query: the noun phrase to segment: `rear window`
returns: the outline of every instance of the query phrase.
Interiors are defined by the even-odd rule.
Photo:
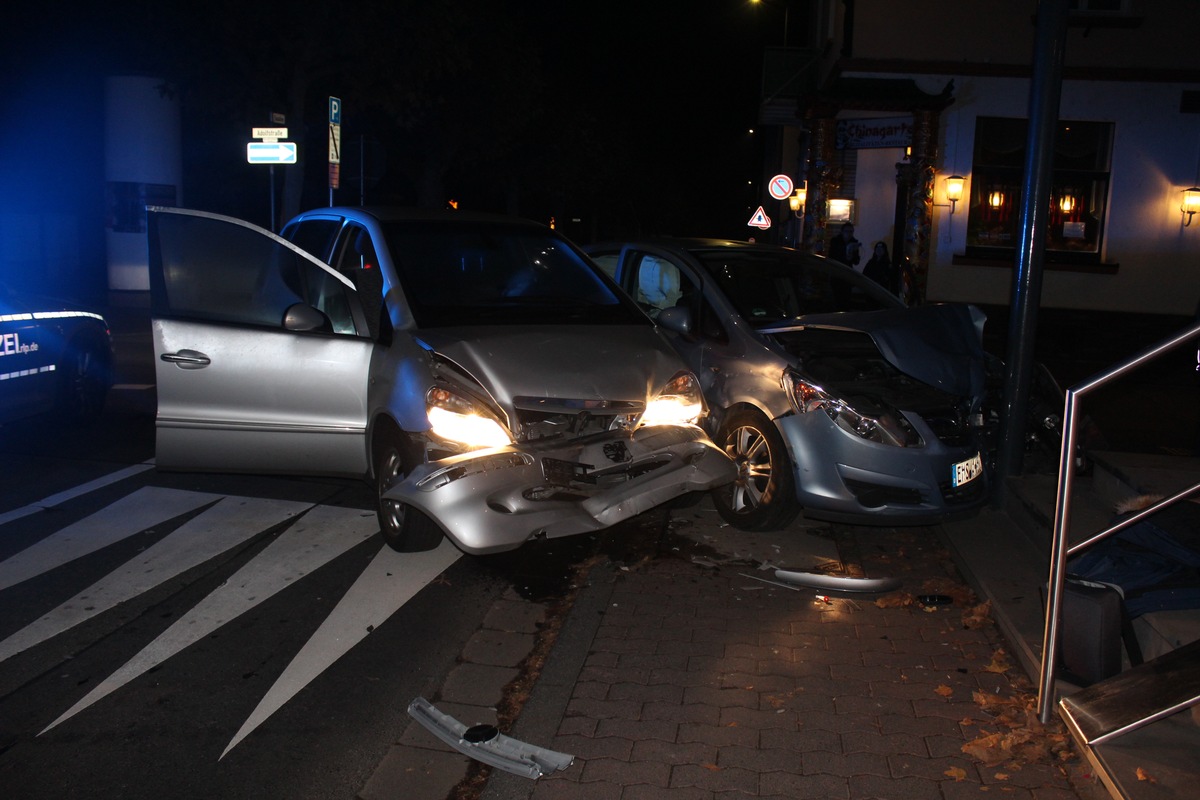
[[[470,324],[493,325],[524,324],[649,324],[645,316],[600,272],[563,239],[536,228],[497,222],[392,222],[384,226],[387,247],[408,301],[420,328]]]

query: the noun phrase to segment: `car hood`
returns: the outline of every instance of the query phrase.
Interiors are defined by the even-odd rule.
[[[588,400],[644,401],[658,392],[678,372],[685,368],[678,356],[654,327],[638,325],[592,325],[584,326],[496,326],[425,329],[414,335],[418,340],[442,358],[452,362],[482,384],[497,402],[511,411],[514,397],[565,398]]]
[[[986,317],[977,307],[964,304],[933,304],[920,306],[865,312],[849,312],[806,315],[784,325],[775,324],[757,329],[760,333],[774,337],[792,354],[800,356],[807,347],[805,333],[811,331],[844,331],[868,335],[882,357],[898,370],[922,382],[959,396],[980,396],[985,388],[985,362],[982,340],[983,327]]]

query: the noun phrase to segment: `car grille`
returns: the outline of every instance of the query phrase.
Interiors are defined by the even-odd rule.
[[[972,441],[972,429],[967,415],[961,412],[955,407],[921,412],[921,417],[940,442],[950,447],[965,447],[970,445]]]
[[[886,505],[920,505],[924,500],[922,492],[916,489],[895,487],[847,479],[843,482],[862,505],[868,508],[874,508]]]
[[[645,408],[645,404],[640,402],[580,399],[526,397],[515,397],[516,424],[514,433],[519,442],[533,442],[559,439],[569,440],[600,433],[615,428],[630,428]]]

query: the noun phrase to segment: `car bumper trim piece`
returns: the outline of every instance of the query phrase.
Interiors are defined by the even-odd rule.
[[[565,770],[574,762],[574,756],[528,744],[501,734],[494,727],[481,725],[468,728],[456,719],[440,711],[426,699],[418,697],[411,702],[408,708],[409,715],[450,747],[476,760],[510,773],[535,780],[546,774]]]

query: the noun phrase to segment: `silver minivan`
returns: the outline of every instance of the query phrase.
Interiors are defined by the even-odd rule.
[[[692,491],[702,491],[733,480],[736,468],[699,427],[705,410],[699,384],[652,321],[570,243],[545,226],[500,216],[333,207],[299,215],[278,236],[244,221],[199,211],[151,207],[149,221],[153,332],[158,384],[156,463],[162,469],[370,477],[377,489],[379,525],[388,544],[399,550],[429,549],[446,536],[468,554],[514,549],[532,538],[565,536],[601,529]]]

